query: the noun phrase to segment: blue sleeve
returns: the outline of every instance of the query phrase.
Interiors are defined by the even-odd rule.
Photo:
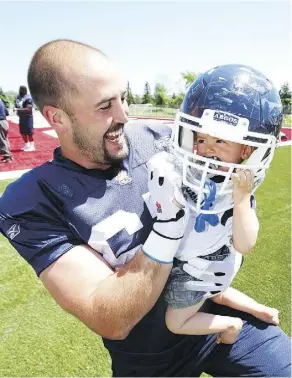
[[[33,268],[38,275],[51,264],[70,249],[76,246],[84,243],[70,227],[70,225],[63,219],[62,215],[45,197],[41,195],[39,190],[33,186],[29,187],[27,183],[21,185],[12,183],[6,189],[0,200],[0,231],[17,251]],[[23,193],[23,187],[26,187],[26,193]]]
[[[4,213],[0,210],[0,231],[17,251],[33,268],[38,275],[46,268],[66,252],[76,246],[84,243],[76,237],[70,229],[59,221],[45,216],[31,209],[24,213],[12,216]]]

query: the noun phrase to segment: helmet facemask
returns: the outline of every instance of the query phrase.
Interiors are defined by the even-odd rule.
[[[186,199],[187,205],[197,213],[208,214],[216,214],[227,210],[233,207],[232,193],[233,189],[233,184],[231,178],[232,173],[237,169],[249,169],[254,175],[254,184],[252,190],[253,194],[265,177],[265,173],[272,160],[276,143],[276,138],[272,135],[249,132],[249,120],[224,112],[222,117],[219,111],[205,109],[201,118],[197,118],[181,112],[177,112],[172,138],[172,152],[176,157],[179,163],[180,171],[182,175],[183,189]],[[215,157],[214,159],[198,155],[194,147],[194,133],[198,133],[197,132],[221,139],[254,147],[253,151],[248,159],[239,164],[220,161]],[[210,180],[216,183],[215,192],[210,193]],[[221,167],[227,167],[224,171],[217,168]],[[215,200],[217,205],[215,210],[214,208]],[[209,202],[209,206],[206,206],[206,202]],[[211,204],[211,197],[213,200]]]

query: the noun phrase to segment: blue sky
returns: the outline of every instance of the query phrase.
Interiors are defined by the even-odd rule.
[[[130,83],[134,93],[142,93],[145,81],[148,80],[153,90],[156,82],[162,82],[170,92],[176,92],[184,85],[180,79],[180,72],[187,70],[198,72],[203,72],[216,65],[227,63],[242,63],[250,65],[266,74],[279,87],[285,81],[291,82],[291,7],[288,0],[264,1],[193,1],[159,2],[151,1],[79,2],[62,1],[38,2],[14,1],[4,2],[0,1],[1,21],[0,84],[4,90],[17,90],[20,84],[26,84],[26,73],[32,55],[39,46],[48,41],[59,38],[75,39],[96,46],[117,61]]]

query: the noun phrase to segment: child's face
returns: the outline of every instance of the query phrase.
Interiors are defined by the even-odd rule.
[[[198,155],[208,158],[214,158],[223,162],[240,164],[244,160],[248,158],[252,152],[252,147],[241,144],[228,141],[216,138],[205,134],[197,133],[196,140],[194,144],[194,150],[196,150]],[[218,166],[218,170],[224,171],[228,171],[228,167]]]

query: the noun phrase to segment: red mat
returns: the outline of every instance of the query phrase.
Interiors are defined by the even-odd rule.
[[[24,142],[19,132],[19,128],[18,124],[13,123],[9,121],[9,126],[8,137],[10,144],[13,162],[9,163],[0,163],[0,172],[29,169],[34,167],[40,165],[45,162],[52,159],[54,150],[59,144],[58,139],[48,135],[43,132],[52,129],[48,128],[35,128],[34,131],[35,146],[36,150],[32,152],[24,152],[20,150],[24,146]]]

